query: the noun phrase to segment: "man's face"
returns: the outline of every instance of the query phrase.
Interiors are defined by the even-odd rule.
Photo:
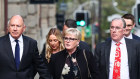
[[[13,16],[10,21],[8,28],[8,30],[11,35],[14,39],[18,39],[25,30],[25,25],[24,27],[23,19],[19,16]]]
[[[134,25],[131,19],[124,19],[126,23],[125,34],[126,37],[130,35],[132,29],[134,28],[135,24]]]
[[[116,41],[114,42],[119,42],[123,37],[124,34],[123,23],[121,19],[117,20],[119,19],[112,21],[110,28],[110,32],[112,40]]]

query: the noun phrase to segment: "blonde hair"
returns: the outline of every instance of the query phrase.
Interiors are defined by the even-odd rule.
[[[51,28],[47,36],[46,37],[46,47],[45,56],[48,62],[50,61],[50,58],[53,50],[50,46],[49,43],[49,39],[50,35],[55,35],[57,38],[60,44],[60,50],[59,51],[63,50],[65,48],[64,45],[62,35],[60,31],[56,28]]]
[[[75,35],[78,40],[82,39],[81,38],[81,34],[80,31],[76,28],[68,28],[68,29],[64,31],[64,36],[67,36],[65,35],[70,34]]]

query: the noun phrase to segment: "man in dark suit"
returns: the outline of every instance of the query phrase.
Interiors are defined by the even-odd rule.
[[[48,71],[47,67],[44,63],[39,54],[37,46],[37,41],[29,37],[25,36],[22,34],[25,30],[26,26],[25,27],[24,22],[21,16],[19,15],[14,15],[16,16],[12,16],[9,22],[8,29],[9,33],[7,35],[0,37],[0,70],[0,79],[34,79],[35,73],[34,71],[37,70],[40,75],[40,79],[50,79],[50,73]]]
[[[139,74],[140,76],[139,70],[140,72],[140,44],[138,40],[124,38],[125,26],[125,21],[121,18],[117,19],[112,20],[110,27],[111,39],[111,40],[106,41],[97,45],[95,49],[95,54],[94,54],[97,60],[99,69],[100,71],[100,79],[140,79]],[[116,45],[116,43],[119,43],[119,45]]]
[[[140,37],[139,37],[131,32],[132,30],[135,26],[135,17],[131,14],[124,14],[122,17],[125,21],[126,22],[125,35],[126,38],[139,40],[140,42]]]
[[[63,28],[63,32],[68,28],[77,28],[77,25],[75,20],[71,19],[67,19],[64,24]],[[84,49],[90,51],[91,51],[91,49],[89,45],[85,42],[84,41],[80,41],[79,46],[79,48]]]

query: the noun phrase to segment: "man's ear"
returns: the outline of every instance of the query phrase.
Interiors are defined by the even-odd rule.
[[[24,33],[26,29],[26,25],[22,26],[24,27],[23,31]]]
[[[134,23],[132,27],[134,28],[136,24]]]
[[[9,31],[9,26],[7,26],[6,31],[7,34]]]

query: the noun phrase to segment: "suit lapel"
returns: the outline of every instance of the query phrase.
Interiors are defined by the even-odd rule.
[[[13,65],[14,63],[15,67],[16,69],[16,66],[13,53],[10,40],[9,35],[8,33],[6,36],[4,47],[9,58]]]
[[[125,38],[126,44],[126,46],[128,55],[128,59],[129,71],[131,70],[131,59],[132,47],[132,42],[126,39]]]
[[[106,64],[107,76],[109,76],[109,68],[110,56],[110,51],[111,45],[111,41],[107,41],[109,42],[106,42],[105,49],[105,58]]]
[[[133,33],[132,35],[132,39],[137,39],[137,38]]]
[[[29,44],[27,39],[26,39],[24,35],[23,36],[23,52],[21,60],[19,70],[22,66],[23,60],[24,62],[26,58],[25,57],[26,53],[27,54],[29,46],[28,44]]]

